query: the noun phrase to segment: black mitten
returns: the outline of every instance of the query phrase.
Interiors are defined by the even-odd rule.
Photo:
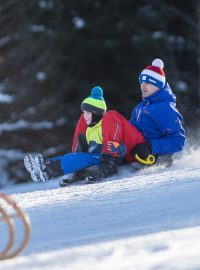
[[[136,154],[142,159],[144,160],[148,158],[148,156],[152,153],[151,144],[147,142],[146,143],[142,143],[138,144],[132,149],[131,154],[134,158]]]

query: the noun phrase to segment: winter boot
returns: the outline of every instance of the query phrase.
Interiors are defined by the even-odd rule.
[[[48,176],[46,172],[45,171],[46,166],[45,166],[43,158],[41,154],[39,154],[35,155],[35,156],[31,154],[26,154],[24,158],[24,164],[26,169],[30,174],[33,181],[36,182],[43,181],[44,183],[47,179],[48,181]]]
[[[64,175],[64,173],[61,167],[61,161],[59,160],[51,161],[53,160],[49,159],[44,162],[46,163],[43,163],[43,166],[45,166],[44,170],[47,174],[49,178],[50,179],[51,179]]]
[[[86,170],[84,169],[80,170],[77,171],[67,178],[62,180],[60,180],[59,185],[59,186],[64,187],[70,185],[72,183],[74,183],[85,179],[86,175]]]
[[[35,160],[35,156],[31,154],[27,154],[26,156],[25,154],[24,161],[24,165],[26,169],[30,174],[33,181],[35,182],[39,182],[40,180],[40,175],[38,169],[37,161]]]
[[[118,158],[113,157],[109,155],[102,155],[101,160],[101,164],[99,165],[97,165],[87,171],[86,180],[88,183],[92,183],[99,180],[110,177],[117,174],[118,172],[118,167],[119,163]]]
[[[40,173],[40,177],[43,182],[44,182],[47,180],[53,179],[57,177],[62,176],[64,173],[62,169],[61,168],[61,164],[60,160],[57,160],[53,161],[50,159],[48,159],[44,161],[43,157],[41,154],[37,154],[39,155],[36,155],[35,159],[38,165]]]
[[[47,182],[45,181],[49,180],[49,176],[46,171],[46,165],[44,161],[43,156],[41,154],[37,154],[35,157],[35,160],[37,164],[40,177],[40,178],[42,182]]]
[[[38,173],[36,162],[33,156],[29,154],[27,154],[26,156],[25,154],[24,161],[24,165],[26,169],[30,174],[31,175],[31,179],[35,182],[39,182],[40,181],[39,172]]]

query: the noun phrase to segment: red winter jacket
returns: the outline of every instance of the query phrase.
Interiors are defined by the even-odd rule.
[[[112,110],[108,112],[103,116],[102,120],[103,146],[102,153],[106,153],[110,154],[110,152],[106,149],[107,141],[115,141],[119,143],[123,143],[126,145],[127,151],[125,158],[125,161],[128,163],[135,161],[135,158],[130,155],[130,151],[139,143],[143,143],[145,141],[143,135],[124,117],[119,113],[117,111]],[[72,151],[73,153],[76,149],[77,141],[78,134],[85,134],[87,127],[87,126],[82,114],[77,124],[73,138]]]

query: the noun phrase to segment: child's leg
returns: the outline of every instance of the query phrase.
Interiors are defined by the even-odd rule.
[[[44,182],[49,179],[64,175],[65,174],[73,173],[82,169],[84,169],[95,165],[99,165],[100,163],[100,154],[78,153],[70,153],[63,156],[56,157],[48,159],[49,160],[44,160],[42,155],[40,154],[34,156],[30,154],[26,155],[24,159],[24,164],[27,170],[31,175],[32,180],[35,181],[40,181],[40,180]]]
[[[63,171],[63,174],[67,174],[72,173],[79,170],[90,167],[95,165],[99,165],[100,163],[100,154],[81,153],[70,153],[63,156],[56,157],[48,159],[50,160],[52,164],[55,162],[60,161],[60,167]]]

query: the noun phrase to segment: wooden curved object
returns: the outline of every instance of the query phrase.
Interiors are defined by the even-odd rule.
[[[21,209],[11,197],[3,193],[0,193],[0,202],[1,204],[1,199],[3,205],[0,204],[0,222],[5,222],[7,226],[8,241],[0,252],[0,260],[3,260],[12,258],[16,256],[21,252],[23,251],[25,247],[28,243],[30,238],[30,220],[26,213]],[[22,223],[23,229],[23,238],[16,246],[15,227],[15,220],[19,218]],[[9,214],[7,209],[5,208],[11,208],[12,212],[12,213]],[[0,242],[0,248],[1,246],[1,240]]]

